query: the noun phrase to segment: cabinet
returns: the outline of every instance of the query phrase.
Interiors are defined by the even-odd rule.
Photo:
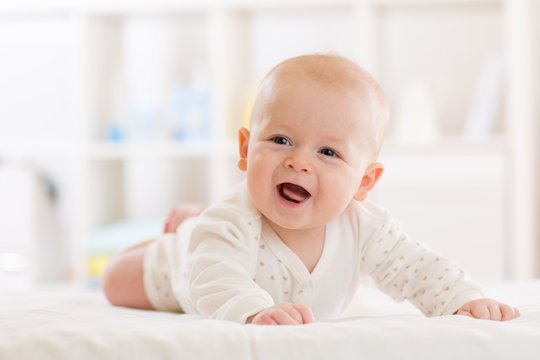
[[[53,210],[60,226],[59,233],[66,251],[67,278],[84,279],[84,265],[91,234],[107,225],[128,219],[149,224],[158,234],[158,225],[172,205],[184,201],[212,202],[243,177],[236,167],[236,130],[244,124],[259,80],[270,68],[285,58],[305,53],[334,51],[357,60],[381,82],[391,106],[392,122],[381,159],[387,164],[387,178],[373,195],[405,219],[412,214],[424,215],[436,196],[449,212],[462,206],[456,199],[470,200],[465,216],[474,235],[453,231],[450,223],[441,247],[447,250],[448,239],[454,239],[455,254],[466,268],[472,265],[481,277],[495,279],[531,276],[534,272],[532,258],[524,268],[515,260],[527,255],[538,235],[534,221],[515,215],[532,209],[538,215],[538,197],[527,199],[527,192],[537,194],[532,181],[538,179],[537,112],[532,98],[518,95],[538,85],[537,50],[528,49],[538,38],[533,21],[525,22],[538,10],[532,1],[477,0],[263,1],[85,1],[5,2],[0,7],[0,73],[2,80],[0,115],[0,164],[17,164],[49,176],[59,193]],[[482,227],[496,222],[489,235],[494,245],[493,259],[480,268],[471,256],[459,257],[463,246],[480,251],[487,242],[474,242]],[[525,189],[513,190],[523,176],[530,177]],[[498,195],[473,197],[487,188]],[[437,181],[439,188],[425,191],[430,181]],[[513,116],[523,108],[531,110],[519,117]],[[515,240],[520,231],[528,240]],[[420,230],[415,230],[418,238],[428,235]],[[474,215],[487,209],[489,216]],[[412,229],[423,229],[419,220]]]

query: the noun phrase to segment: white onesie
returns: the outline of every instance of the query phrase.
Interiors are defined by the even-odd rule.
[[[429,250],[424,244],[412,241],[403,233],[399,224],[391,218],[387,211],[368,201],[360,202],[353,201],[340,216],[327,224],[324,247],[320,260],[311,274],[302,262],[280,239],[253,205],[244,180],[228,198],[211,206],[198,217],[189,219],[179,226],[176,234],[163,235],[147,247],[144,260],[144,286],[149,300],[157,310],[197,313],[212,318],[244,322],[249,316],[280,302],[303,303],[311,308],[317,320],[337,318],[351,301],[356,292],[362,277],[366,275],[373,277],[377,286],[397,301],[408,299],[427,316],[452,314],[466,302],[482,297],[482,292],[455,263]]]

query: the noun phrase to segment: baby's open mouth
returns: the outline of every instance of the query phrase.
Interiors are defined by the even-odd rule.
[[[281,196],[286,200],[295,203],[299,203],[309,198],[311,194],[301,186],[290,183],[283,183],[278,186],[278,190]]]

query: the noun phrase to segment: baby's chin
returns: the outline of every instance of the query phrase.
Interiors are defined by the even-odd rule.
[[[283,218],[275,216],[270,215],[268,216],[263,213],[262,214],[266,220],[275,232],[279,234],[280,231],[295,232],[313,231],[318,229],[321,230],[325,229],[326,225],[334,219],[340,215],[338,214],[332,218],[328,217],[320,218],[316,222],[311,218],[306,223],[305,219],[301,219]]]
[[[311,227],[306,224],[299,221],[294,221],[291,219],[285,219],[275,216],[271,214],[265,215],[263,212],[262,214],[273,230],[279,233],[280,230],[291,231],[301,231],[306,230]]]

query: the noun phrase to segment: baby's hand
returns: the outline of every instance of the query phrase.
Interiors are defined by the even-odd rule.
[[[289,303],[281,303],[270,307],[250,317],[246,321],[246,323],[261,325],[294,325],[310,323],[314,321],[314,317],[310,308],[306,305]]]
[[[186,203],[177,206],[171,210],[167,218],[164,228],[164,233],[172,233],[176,232],[177,227],[186,219],[193,216],[198,216],[206,207],[205,205],[190,203]]]
[[[491,299],[484,298],[471,301],[465,304],[453,314],[469,316],[474,318],[491,320],[504,321],[513,319],[520,316],[520,313],[518,309]]]

